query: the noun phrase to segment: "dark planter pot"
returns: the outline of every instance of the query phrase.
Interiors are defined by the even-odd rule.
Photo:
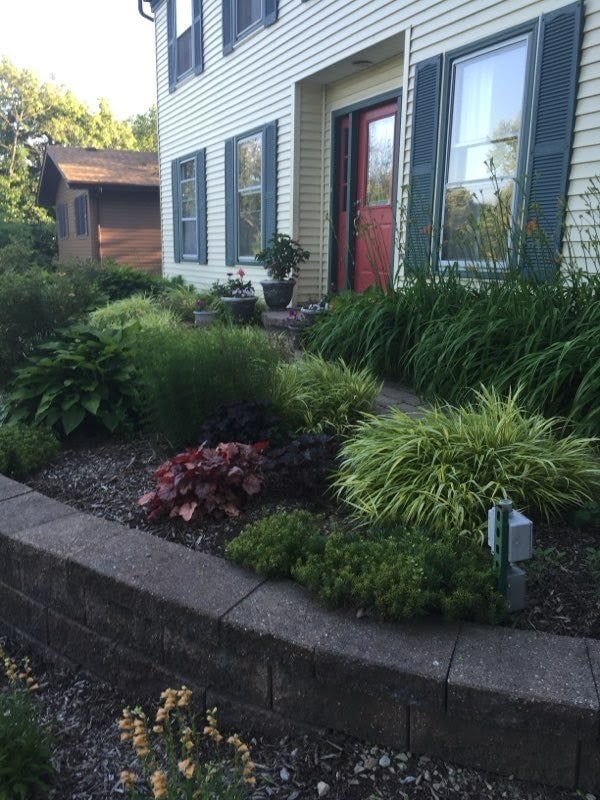
[[[275,311],[282,311],[286,309],[290,303],[292,298],[294,288],[296,281],[292,279],[280,281],[271,280],[261,281],[265,301],[269,309]]]
[[[251,321],[253,318],[258,297],[246,297],[242,298],[234,297],[222,297],[221,299],[226,310],[230,314],[234,321],[242,323]]]
[[[207,327],[213,325],[217,321],[219,316],[217,311],[194,311],[194,321],[196,326],[203,327]]]

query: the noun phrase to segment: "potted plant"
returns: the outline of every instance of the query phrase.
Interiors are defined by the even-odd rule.
[[[213,324],[218,318],[218,312],[210,307],[210,302],[203,298],[197,298],[195,303],[194,316],[195,325],[201,327],[207,327]]]
[[[227,273],[227,280],[223,283],[216,281],[211,288],[211,296],[218,299],[235,321],[242,322],[250,321],[253,317],[257,300],[254,289],[250,280],[245,281],[245,271],[240,267],[236,273]]]
[[[270,310],[284,310],[290,303],[295,285],[299,272],[299,265],[307,261],[310,257],[310,253],[302,248],[298,241],[292,239],[288,234],[274,233],[271,237],[267,246],[255,255],[256,261],[261,263],[266,270],[270,280],[261,281],[266,304]]]

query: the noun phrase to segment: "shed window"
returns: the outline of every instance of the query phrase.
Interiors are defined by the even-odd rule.
[[[77,236],[89,236],[88,215],[88,203],[86,194],[81,194],[75,198],[75,204],[74,202],[75,210],[76,232]]]
[[[62,203],[57,206],[57,216],[59,236],[60,239],[68,238],[69,234],[68,223],[68,208],[66,203]]]

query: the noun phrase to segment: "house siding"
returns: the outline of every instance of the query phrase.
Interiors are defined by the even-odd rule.
[[[415,65],[425,59],[472,43],[566,5],[565,0],[535,0],[526,4],[488,0],[443,0],[439,2],[412,1],[406,3],[354,0],[303,3],[298,0],[279,0],[279,19],[274,25],[257,30],[236,44],[232,54],[222,55],[221,0],[204,0],[204,74],[187,78],[169,92],[166,1],[156,7],[157,70],[165,275],[179,274],[201,287],[225,275],[224,140],[276,119],[278,124],[278,182],[277,229],[297,235],[312,257],[300,274],[299,298],[322,293],[327,288],[330,191],[331,112],[389,90],[405,87],[403,129],[399,157],[401,185],[408,181],[409,172]],[[575,212],[580,206],[580,196],[592,176],[600,172],[600,66],[596,49],[600,40],[600,0],[587,0],[568,200]],[[206,147],[208,265],[174,262],[171,162],[182,155]],[[358,56],[376,62],[371,68],[357,69],[349,63]],[[250,268],[250,276],[255,282],[265,276],[261,268]],[[403,59],[410,33],[410,55]]]

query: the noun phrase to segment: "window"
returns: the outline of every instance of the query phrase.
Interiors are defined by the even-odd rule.
[[[75,198],[75,210],[76,232],[76,236],[88,236],[89,232],[88,221],[88,209],[87,194],[81,194]]]
[[[169,52],[169,81],[170,91],[174,90],[178,82],[190,74],[200,74],[203,70],[202,19],[201,0],[168,0],[167,13]]]
[[[447,141],[446,172],[443,190],[441,252],[441,260],[463,263],[490,260],[496,264],[505,263],[508,253],[510,221],[515,218],[517,164],[521,149],[529,38],[525,37],[453,61],[451,69],[451,109]]]
[[[226,230],[226,264],[231,265],[238,263],[255,263],[254,254],[264,247],[276,228],[276,122],[226,141],[225,148]]]
[[[59,238],[68,238],[69,234],[68,221],[68,208],[66,203],[62,203],[57,206],[57,218],[58,224]]]
[[[414,270],[433,262],[468,264],[511,263],[543,275],[556,269],[555,253],[560,249],[562,228],[559,201],[566,196],[573,126],[583,8],[579,2],[546,14],[524,25],[469,47],[420,62],[415,68],[409,190],[407,214],[406,266]],[[529,233],[530,228],[539,228],[547,243],[544,254]],[[508,237],[513,220],[526,233],[521,241]]]
[[[176,160],[172,163],[174,234],[174,251],[175,262],[192,261],[203,264],[207,263],[206,193],[205,158],[205,149]]]
[[[278,13],[278,0],[222,0],[223,48],[225,54],[232,51],[236,42],[257,28],[263,26],[268,26],[277,21]]]

